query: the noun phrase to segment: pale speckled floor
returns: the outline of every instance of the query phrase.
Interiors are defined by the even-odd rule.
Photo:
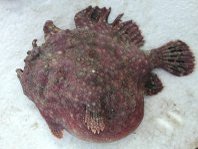
[[[23,95],[21,86],[16,76],[15,69],[24,66],[23,60],[26,55],[26,51],[31,48],[31,42],[34,38],[38,38],[40,44],[44,41],[42,29],[45,20],[50,19],[54,20],[55,24],[62,28],[74,28],[74,24],[73,17],[76,12],[90,5],[97,5],[101,6],[112,7],[112,12],[109,20],[112,21],[116,15],[122,12],[125,12],[124,20],[133,19],[139,24],[145,38],[146,42],[142,49],[145,50],[160,46],[170,40],[179,39],[186,41],[192,49],[196,57],[196,61],[198,61],[198,0],[168,0],[164,1],[160,0],[148,0],[150,1],[136,0],[132,1],[126,0],[105,0],[101,1],[97,0],[72,1],[66,0],[52,1],[54,0],[36,0],[32,1],[20,0],[0,0],[0,50],[1,54],[0,65],[0,132],[0,149],[39,149],[43,148],[50,149],[101,149],[127,149],[131,148],[136,149],[194,149],[198,146],[198,74],[197,64],[194,72],[190,75],[185,77],[175,77],[162,70],[156,70],[164,85],[164,89],[157,96],[145,97],[145,116],[140,126],[134,133],[119,141],[108,144],[98,144],[85,142],[77,139],[66,132],[63,139],[59,140],[52,136],[43,118],[42,118],[34,104]]]

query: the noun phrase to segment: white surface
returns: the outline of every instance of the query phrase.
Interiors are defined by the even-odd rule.
[[[106,0],[102,1],[96,0],[93,1],[89,0],[80,1],[74,0],[61,0],[57,1],[47,0],[36,0],[32,1],[20,0],[1,0],[0,5],[0,63],[0,149],[39,149],[43,148],[50,149],[90,149],[94,148],[99,149],[122,149],[189,149],[193,149],[198,146],[198,75],[197,64],[195,70],[191,75],[184,77],[176,77],[162,70],[156,70],[164,85],[164,89],[157,96],[145,97],[145,116],[140,126],[134,133],[119,141],[108,144],[98,144],[81,141],[66,132],[64,134],[64,138],[60,140],[56,139],[50,132],[46,123],[39,113],[34,104],[23,94],[21,86],[16,76],[15,68],[23,68],[24,64],[23,59],[25,58],[27,50],[31,49],[31,43],[34,38],[37,38],[40,44],[44,41],[42,29],[44,22],[49,19],[53,20],[57,26],[64,29],[69,28],[74,28],[74,23],[73,18],[76,12],[90,5],[97,5],[101,6],[112,7],[112,12],[110,16],[110,22],[120,13],[125,12],[123,20],[133,19],[139,24],[145,38],[146,42],[142,49],[147,50],[161,45],[173,39],[180,39],[185,41],[192,49],[196,57],[196,61],[198,61],[198,0],[151,0],[147,1],[139,0],[128,1],[120,0]]]

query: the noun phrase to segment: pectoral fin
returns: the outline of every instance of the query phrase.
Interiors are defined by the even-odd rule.
[[[88,129],[91,130],[92,133],[96,134],[96,133],[98,134],[103,131],[105,127],[104,120],[103,115],[102,117],[102,112],[97,110],[98,111],[92,110],[91,110],[89,106],[86,106],[85,117],[85,123]]]

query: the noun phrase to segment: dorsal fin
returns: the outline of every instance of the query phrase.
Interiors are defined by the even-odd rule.
[[[120,14],[114,21],[111,25],[112,25],[112,26],[115,30],[115,32],[119,34],[123,39],[123,40],[127,40],[128,39],[132,42],[139,47],[143,45],[144,43],[143,36],[141,34],[141,30],[140,32],[139,28],[136,23],[131,20],[123,22],[121,20],[121,16],[122,18],[123,14]]]
[[[74,20],[75,20],[75,24],[77,28],[84,28],[86,27],[91,28],[94,24],[98,24],[102,25],[103,23],[103,26],[109,24],[107,23],[109,14],[110,14],[111,8],[107,9],[105,7],[101,8],[97,7],[93,8],[90,6],[85,9],[81,11],[76,14]]]
[[[97,6],[93,8],[93,7],[90,6],[85,9],[79,12],[75,15],[75,23],[77,28],[92,28],[97,25],[98,26],[97,29],[100,28],[101,30],[106,29],[112,29],[112,32],[116,35],[121,37],[121,40],[127,40],[133,43],[139,47],[143,45],[144,41],[140,31],[136,23],[131,20],[123,22],[121,20],[121,16],[122,18],[123,14],[118,15],[114,21],[112,22],[114,23],[108,23],[108,17],[111,11],[111,8],[108,9],[104,7],[102,8],[97,7]]]

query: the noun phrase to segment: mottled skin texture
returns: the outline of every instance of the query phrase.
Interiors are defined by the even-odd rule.
[[[45,43],[37,47],[36,40],[32,41],[33,49],[28,51],[28,55],[25,60],[25,65],[24,70],[17,69],[17,73],[22,85],[24,93],[27,96],[35,103],[48,125],[54,135],[60,138],[63,136],[63,130],[65,129],[72,134],[84,140],[100,142],[109,142],[117,140],[127,135],[136,129],[142,120],[144,111],[144,106],[143,95],[154,95],[163,89],[162,84],[157,75],[151,72],[153,68],[161,67],[176,75],[187,75],[193,71],[194,63],[194,58],[187,45],[181,41],[172,41],[157,49],[153,49],[150,53],[144,53],[138,49],[144,44],[143,37],[137,25],[132,21],[122,22],[121,19],[122,14],[117,17],[113,23],[109,24],[107,21],[110,9],[94,7],[96,8],[89,7],[76,14],[75,19],[76,29],[70,30],[62,30],[53,25],[53,21],[47,21],[44,27],[45,39]]]

